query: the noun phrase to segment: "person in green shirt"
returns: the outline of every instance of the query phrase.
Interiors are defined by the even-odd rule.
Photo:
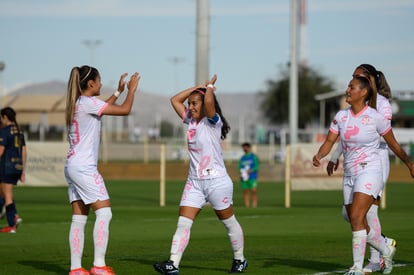
[[[241,186],[243,190],[244,202],[246,208],[250,207],[250,196],[251,198],[251,204],[253,208],[256,208],[258,203],[257,189],[258,177],[258,171],[260,166],[258,156],[252,152],[252,148],[251,144],[246,142],[242,144],[242,148],[245,154],[240,158],[238,167],[240,175]]]

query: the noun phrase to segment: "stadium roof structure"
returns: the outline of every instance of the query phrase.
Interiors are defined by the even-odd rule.
[[[47,125],[52,126],[65,126],[65,113],[66,99],[64,95],[29,95],[31,94],[23,95],[19,94],[17,95],[7,95],[2,98],[2,106],[8,106],[14,109],[18,115],[17,118],[20,124],[39,124],[42,122]]]

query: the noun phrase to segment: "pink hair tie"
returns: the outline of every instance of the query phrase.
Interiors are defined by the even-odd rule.
[[[204,96],[205,94],[205,92],[199,89],[194,90]]]

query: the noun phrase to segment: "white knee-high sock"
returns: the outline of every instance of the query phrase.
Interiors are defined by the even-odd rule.
[[[353,256],[354,266],[362,270],[363,266],[364,259],[366,246],[367,238],[367,233],[365,229],[363,230],[357,231],[353,231],[352,234],[353,235],[352,242],[352,246]]]
[[[189,242],[190,238],[191,229],[193,222],[194,221],[190,219],[182,216],[179,216],[176,231],[173,237],[170,253],[170,260],[174,262],[174,266],[178,268],[183,254]]]
[[[72,215],[72,220],[70,229],[69,234],[69,239],[71,258],[71,270],[76,269],[82,267],[82,258],[84,246],[84,231],[88,216],[84,215]]]
[[[234,254],[234,259],[243,261],[245,259],[244,256],[244,236],[243,231],[240,225],[234,215],[229,218],[224,220],[221,220],[227,230],[233,250]]]
[[[112,218],[112,213],[110,207],[105,207],[99,209],[95,211],[96,217],[93,233],[94,243],[94,266],[100,267],[105,266],[105,257],[108,243],[109,235],[109,224]]]
[[[374,228],[370,228],[370,230],[367,237],[367,243],[373,247],[377,250],[378,250],[380,254],[387,255],[389,254],[389,250],[385,242],[385,237],[380,233],[382,232],[376,232]]]
[[[375,232],[374,237],[378,236],[377,235],[377,234],[381,234],[381,226],[380,221],[378,215],[378,206],[373,204],[370,208],[366,216],[368,224],[370,228],[370,233],[374,228]],[[372,263],[379,263],[380,259],[380,252],[371,245],[370,246],[370,256],[369,261]],[[367,242],[370,243],[369,238],[370,240],[370,234],[368,234],[368,237]]]

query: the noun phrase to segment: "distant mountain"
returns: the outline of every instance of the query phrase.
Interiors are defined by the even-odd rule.
[[[229,122],[233,133],[243,127],[245,132],[254,131],[255,126],[266,125],[266,121],[261,117],[260,108],[260,94],[256,93],[221,93],[218,91],[216,95],[225,116]],[[182,125],[182,123],[171,107],[169,100],[170,96],[162,95],[144,91],[137,91],[133,108],[133,116],[134,124],[142,128],[147,128],[155,126],[161,121],[168,121],[174,125]],[[51,81],[43,83],[33,84],[17,89],[9,95],[66,95],[67,83],[56,81]],[[104,98],[113,92],[112,88],[103,87],[101,93]],[[121,103],[124,97],[121,94],[120,101]]]

